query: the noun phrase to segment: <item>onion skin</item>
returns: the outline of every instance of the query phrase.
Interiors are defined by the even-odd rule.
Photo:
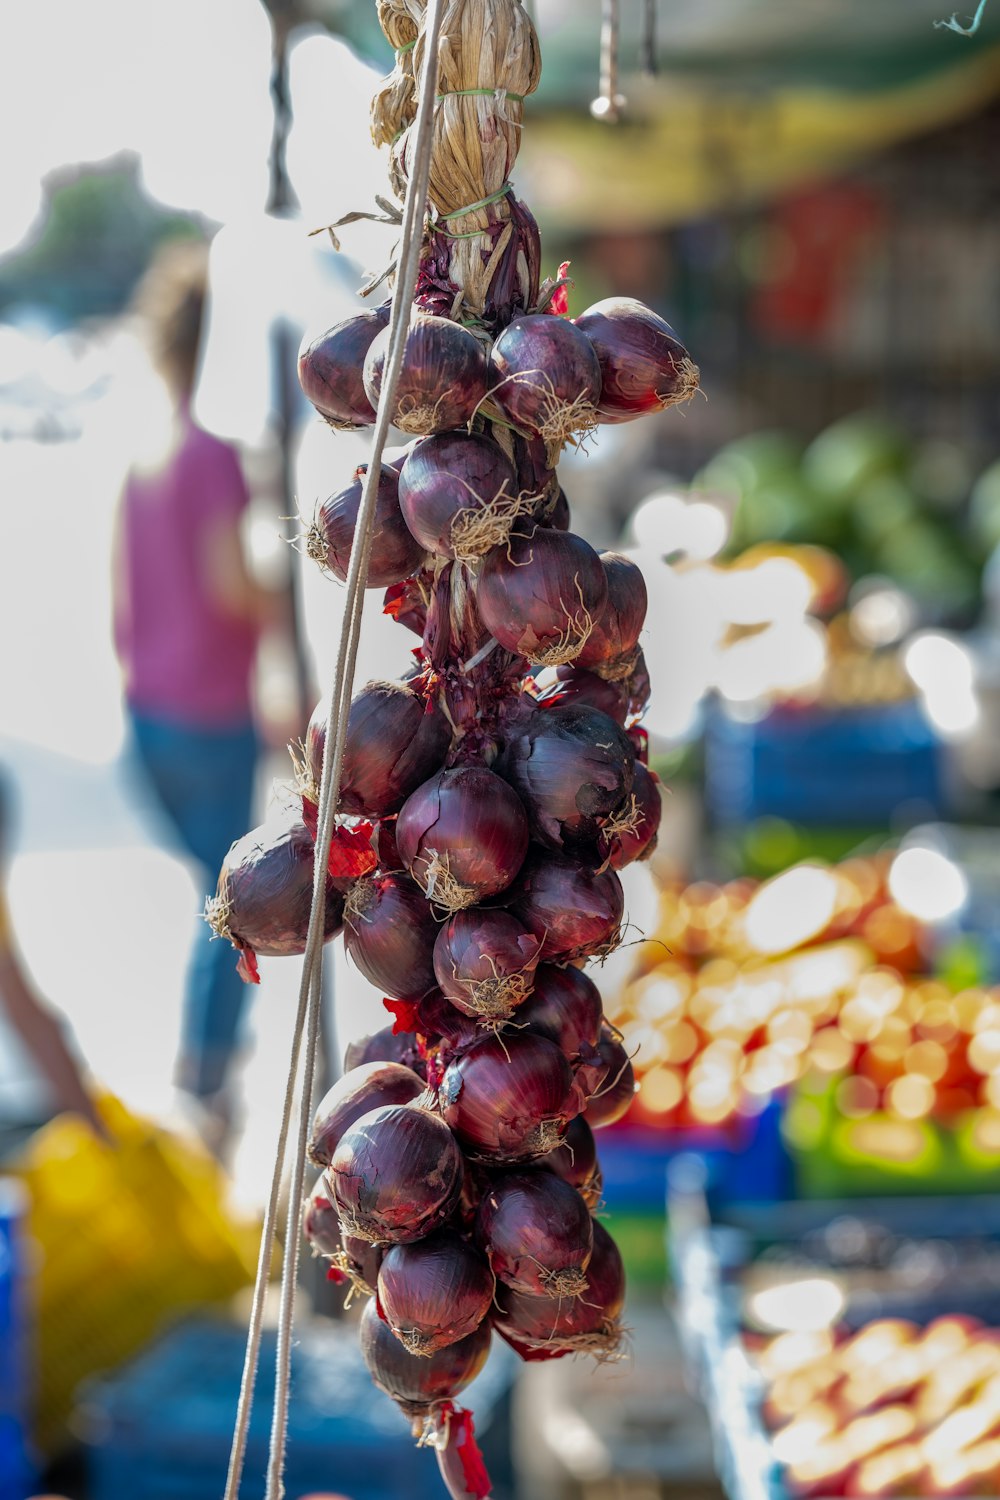
[[[415,311],[408,326],[401,370],[395,396],[394,424],[405,432],[420,435],[437,433],[464,426],[472,418],[487,392],[487,364],[484,346],[469,330],[451,319]],[[363,365],[364,390],[373,408],[378,404],[391,331],[386,327],[370,344]]]
[[[609,681],[594,672],[586,670],[575,662],[544,670],[535,678],[536,702],[541,709],[572,705],[588,706],[604,713],[623,728],[629,715],[630,700],[628,683],[620,680]]]
[[[396,1062],[367,1062],[344,1074],[325,1095],[316,1111],[308,1151],[309,1160],[319,1167],[328,1167],[343,1135],[361,1116],[386,1105],[408,1103],[418,1098],[426,1089],[418,1074]]]
[[[407,797],[433,773],[448,753],[452,737],[450,726],[437,701],[425,699],[405,682],[371,681],[354,697],[350,706],[342,767],[338,809],[350,815],[382,818],[398,811]],[[320,783],[329,707],[326,699],[315,708],[305,735],[307,772],[317,788]]]
[[[607,580],[598,555],[580,536],[539,526],[528,535],[512,534],[507,546],[494,549],[485,558],[475,587],[482,623],[504,648],[540,666],[557,666],[576,658],[607,601]]]
[[[532,714],[522,726],[507,737],[497,765],[498,772],[512,785],[527,809],[533,837],[548,848],[580,854],[589,848],[596,854],[596,842],[602,824],[631,792],[635,759],[634,748],[621,726],[600,711],[579,704],[565,705]]]
[[[495,1278],[486,1256],[453,1229],[442,1229],[414,1244],[392,1246],[384,1255],[378,1277],[378,1304],[395,1336],[411,1354],[425,1357],[474,1333],[489,1315],[495,1288]]]
[[[600,554],[608,586],[607,602],[576,660],[576,665],[615,678],[627,678],[632,670],[637,645],[645,620],[648,604],[648,595],[642,571],[629,559],[612,551]]]
[[[375,1243],[405,1243],[417,1240],[446,1223],[458,1206],[463,1180],[463,1158],[453,1135],[439,1116],[413,1104],[384,1106],[360,1117],[342,1137],[326,1174],[344,1232]]]
[[[566,962],[610,951],[618,943],[624,911],[624,897],[620,882],[613,870],[593,870],[566,856],[546,853],[531,857],[526,862],[508,903],[513,914],[542,940],[542,961]]]
[[[596,1154],[596,1147],[592,1130],[584,1116],[580,1115],[570,1122],[563,1143],[537,1161],[538,1167],[555,1173],[576,1189],[591,1212],[598,1208],[602,1191],[602,1177]]]
[[[465,1015],[490,1020],[510,1018],[532,989],[541,943],[507,912],[495,909],[471,908],[453,915],[438,932],[433,959],[435,973],[443,995]]]
[[[586,1274],[586,1287],[580,1296],[560,1299],[525,1295],[498,1282],[493,1320],[497,1331],[512,1344],[535,1350],[544,1357],[557,1357],[568,1353],[588,1352],[605,1359],[617,1353],[622,1335],[619,1319],[624,1304],[625,1288],[624,1269],[617,1246],[598,1220],[593,1220],[593,1250]]]
[[[514,319],[495,341],[489,356],[491,398],[504,416],[525,433],[559,446],[574,434],[593,427],[601,391],[601,371],[597,353],[584,331],[567,320],[546,314],[529,314]]]
[[[406,526],[398,502],[398,475],[395,469],[383,463],[379,479],[366,588],[382,588],[401,583],[421,567],[425,551]],[[361,506],[364,479],[368,466],[364,463],[356,469],[352,482],[319,505],[312,525],[306,535],[306,550],[311,557],[341,582],[346,582],[354,537]]]
[[[506,782],[483,766],[465,766],[439,772],[414,792],[403,805],[397,821],[396,840],[398,851],[414,880],[434,903],[455,911],[505,890],[517,876],[528,848],[528,820],[518,796]]]
[[[613,297],[595,303],[575,320],[575,325],[590,338],[599,362],[602,380],[597,419],[603,423],[622,423],[688,399],[698,387],[699,371],[664,319],[636,299]]]
[[[363,366],[370,344],[386,329],[391,309],[387,306],[378,310],[366,311],[349,317],[302,347],[298,357],[299,382],[306,397],[329,423],[337,428],[356,429],[374,424],[376,413],[365,392],[363,381]]]
[[[349,1044],[344,1053],[344,1069],[347,1073],[369,1062],[399,1063],[422,1076],[423,1063],[419,1056],[416,1044],[412,1035],[394,1032],[393,1028],[387,1027],[373,1034],[356,1039]]]
[[[605,1067],[600,1083],[588,1098],[584,1115],[593,1130],[615,1123],[627,1114],[635,1095],[637,1086],[631,1061],[622,1042],[606,1027],[596,1049]]]
[[[657,775],[637,761],[635,766],[632,789],[627,806],[622,812],[624,821],[616,829],[615,820],[603,830],[599,839],[599,850],[614,870],[619,870],[636,861],[648,858],[655,851],[662,812],[661,784]]]
[[[497,1177],[480,1203],[475,1230],[477,1241],[488,1256],[495,1276],[506,1286],[529,1295],[548,1297],[574,1297],[585,1289],[584,1272],[590,1260],[593,1242],[591,1214],[575,1189],[554,1173],[531,1170],[507,1173]]]
[[[503,1162],[526,1161],[546,1153],[558,1144],[570,1119],[580,1112],[580,1101],[569,1064],[559,1049],[545,1038],[514,1032],[503,1037],[487,1036],[472,1044],[450,1063],[441,1082],[439,1100],[442,1116],[471,1156]]]
[[[594,982],[582,971],[570,965],[564,968],[545,963],[536,971],[534,991],[517,1013],[517,1023],[526,1027],[534,1034],[543,1036],[558,1046],[571,1064],[583,1055],[590,1056],[598,1046],[603,1020],[603,1007],[601,994]]]
[[[492,437],[448,431],[417,445],[400,472],[399,501],[404,521],[423,549],[439,556],[471,561],[504,542],[516,517],[531,508],[532,500],[520,500],[514,465]]]
[[[486,1320],[471,1334],[425,1358],[410,1354],[396,1338],[388,1325],[379,1315],[374,1300],[366,1304],[361,1317],[359,1333],[361,1352],[375,1385],[394,1399],[408,1417],[417,1419],[430,1414],[435,1406],[456,1396],[480,1373],[485,1364],[491,1341],[490,1325]]]
[[[304,953],[313,891],[313,841],[303,822],[287,825],[265,824],[248,833],[230,847],[219,876],[216,895],[206,906],[206,918],[218,936],[228,938],[237,948],[265,956],[284,956]],[[344,906],[343,885],[327,875],[323,941],[329,941],[341,928]]]
[[[418,1000],[436,987],[432,958],[437,926],[430,908],[417,886],[406,874],[392,872],[363,878],[353,884],[344,908],[345,949],[356,966],[375,987],[396,998]]]

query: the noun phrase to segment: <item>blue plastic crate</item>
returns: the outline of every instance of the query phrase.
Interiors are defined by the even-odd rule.
[[[224,1488],[245,1348],[245,1330],[208,1319],[180,1326],[120,1374],[91,1384],[83,1396],[77,1425],[85,1436],[90,1500],[218,1500]],[[337,1491],[352,1500],[441,1500],[445,1493],[433,1452],[416,1448],[408,1424],[392,1402],[373,1387],[357,1346],[355,1326],[324,1323],[298,1331],[293,1349],[285,1491],[288,1500],[321,1491]],[[510,1500],[513,1486],[510,1462],[510,1397],[516,1358],[496,1342],[486,1369],[459,1399],[475,1413],[477,1435],[493,1479],[495,1500]],[[241,1494],[242,1500],[263,1500],[274,1383],[274,1333],[264,1337]]]
[[[813,706],[778,706],[759,718],[743,718],[717,704],[707,716],[705,746],[705,800],[712,817],[722,825],[739,825],[760,817],[777,817],[804,826],[841,827],[886,826],[901,807],[925,817],[941,815],[946,805],[938,737],[916,701],[851,709],[829,709]]]
[[[0,1179],[0,1500],[23,1500],[33,1489],[33,1469],[29,1458],[26,1431],[31,1380],[29,1349],[23,1303],[24,1222],[27,1205],[22,1185],[13,1179]]]

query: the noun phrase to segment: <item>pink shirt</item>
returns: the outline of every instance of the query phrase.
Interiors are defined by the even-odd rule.
[[[235,529],[248,503],[248,493],[235,449],[196,426],[187,412],[181,416],[179,441],[161,469],[130,473],[122,500],[122,568],[116,612],[116,641],[125,671],[127,702],[137,713],[176,721],[194,728],[223,728],[247,721],[251,712],[250,684],[257,643],[257,627],[230,614],[210,597],[204,560],[208,530],[230,523]]]

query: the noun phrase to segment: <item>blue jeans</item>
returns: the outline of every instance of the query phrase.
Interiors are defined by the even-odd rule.
[[[130,713],[134,752],[155,799],[181,849],[197,862],[204,895],[214,894],[218,872],[232,842],[249,830],[258,744],[252,723],[218,731],[197,729]],[[240,1042],[249,988],[236,973],[237,954],[228,942],[213,938],[209,925],[199,916],[187,973],[177,1084],[188,1092],[205,1098],[223,1089]]]

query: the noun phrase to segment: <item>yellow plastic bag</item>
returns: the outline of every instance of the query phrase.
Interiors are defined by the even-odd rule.
[[[25,1184],[29,1195],[29,1333],[34,1369],[34,1438],[43,1451],[53,1451],[66,1436],[75,1390],[86,1377],[121,1363],[173,1321],[199,1307],[224,1300],[253,1280],[259,1243],[259,1224],[235,1221],[225,1209],[226,1179],[215,1161],[198,1146],[134,1116],[116,1099],[106,1098],[99,1107],[112,1140],[102,1142],[80,1118],[62,1115],[38,1132],[7,1171]]]

